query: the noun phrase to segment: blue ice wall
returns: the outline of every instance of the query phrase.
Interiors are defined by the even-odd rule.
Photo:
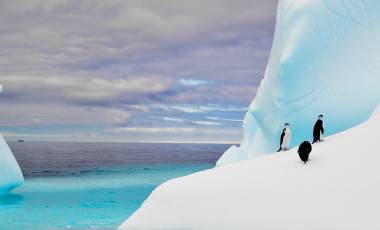
[[[16,160],[9,147],[5,141],[1,134],[0,135],[0,196],[8,193],[14,188],[23,184],[24,180],[23,175],[19,166]],[[2,88],[1,84],[0,87],[0,93],[2,89]]]
[[[319,114],[324,114],[325,136],[337,133],[352,127],[368,119],[378,103],[380,96],[380,0],[279,0],[278,4],[275,34],[272,50],[265,74],[255,98],[250,106],[243,123],[244,137],[240,147],[232,149],[222,156],[217,165],[223,165],[252,157],[273,152],[278,149],[280,136],[284,122],[290,122],[292,130],[292,147],[299,145],[302,140],[312,140],[312,129]]]

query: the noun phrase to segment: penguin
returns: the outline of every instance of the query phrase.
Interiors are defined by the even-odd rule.
[[[308,160],[310,152],[312,151],[312,146],[309,141],[305,141],[303,142],[302,142],[298,149],[299,156],[302,161],[306,164]]]
[[[321,134],[324,134],[323,119],[323,115],[319,115],[318,119],[314,126],[313,131],[313,141],[312,143],[323,141],[321,139]]]
[[[285,123],[285,127],[281,135],[280,142],[280,147],[278,151],[276,152],[284,151],[288,150],[291,140],[291,134],[290,125],[289,123]]]

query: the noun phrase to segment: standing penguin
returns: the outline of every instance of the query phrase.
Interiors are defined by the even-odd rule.
[[[318,119],[314,126],[313,133],[313,141],[312,143],[323,141],[321,139],[321,135],[324,134],[323,119],[323,115],[319,115]]]
[[[276,152],[284,151],[288,150],[291,140],[291,134],[290,125],[289,123],[285,123],[285,127],[281,135],[280,142],[280,147],[278,151]]]

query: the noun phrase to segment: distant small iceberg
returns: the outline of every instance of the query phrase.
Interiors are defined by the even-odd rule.
[[[24,180],[24,178],[21,170],[15,158],[8,145],[0,133],[0,167],[1,171],[0,176],[0,196],[8,194],[11,190],[23,184]],[[3,87],[0,84],[0,93]]]
[[[1,170],[0,177],[0,195],[4,195],[8,194],[11,190],[23,184],[24,180],[22,172],[14,156],[9,147],[2,136],[1,134],[0,137],[0,166]]]

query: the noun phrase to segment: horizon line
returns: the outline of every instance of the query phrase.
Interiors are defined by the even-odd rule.
[[[57,142],[78,143],[120,143],[141,144],[221,144],[240,145],[240,143],[231,141],[232,142],[220,142],[214,141],[216,142],[208,141],[203,141],[205,142],[197,141],[119,141],[93,140],[95,141],[89,140],[84,140],[86,141],[80,140],[36,140],[16,139],[8,139],[8,141],[5,137],[6,142],[17,142],[21,143],[30,142]],[[19,142],[19,140],[21,140],[24,142]]]

